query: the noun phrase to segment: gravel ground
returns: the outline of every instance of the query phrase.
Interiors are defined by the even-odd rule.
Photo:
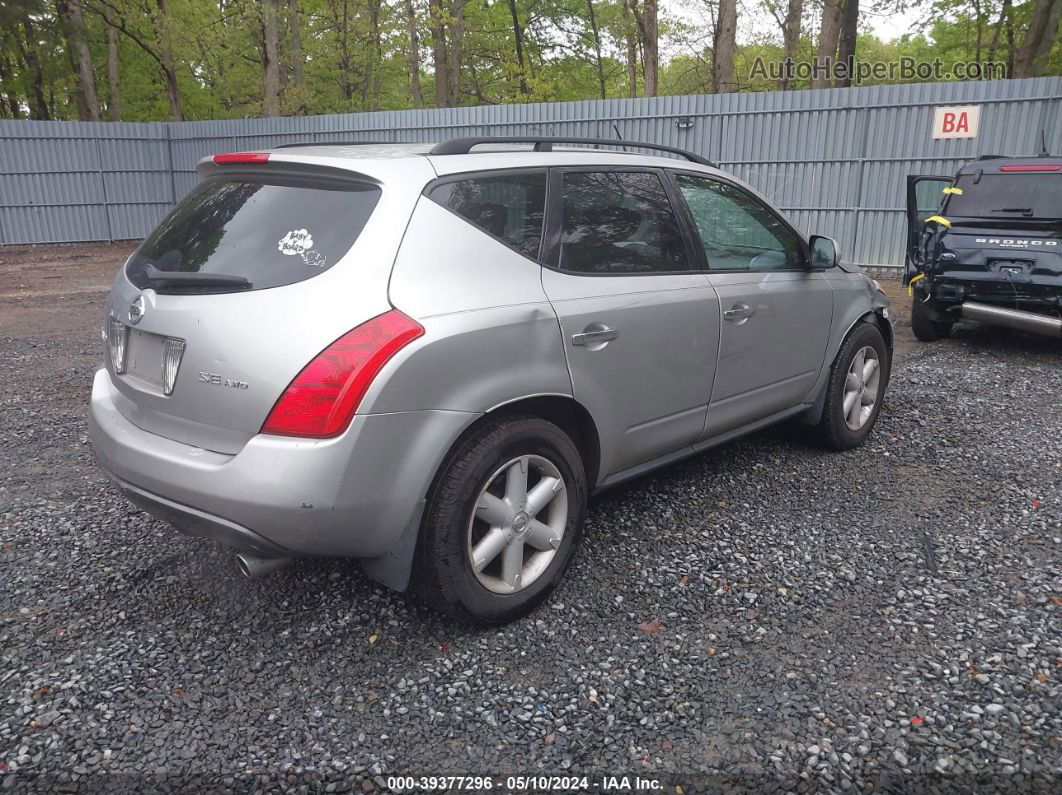
[[[71,293],[22,285],[19,297],[0,297],[0,792],[39,789],[370,791],[386,787],[387,776],[502,773],[636,774],[684,783],[686,793],[710,788],[911,791],[918,789],[1055,791],[1062,772],[1062,374],[1059,345],[959,324],[952,339],[928,346],[912,345],[901,291],[896,289],[900,346],[886,406],[868,445],[844,455],[815,450],[792,428],[766,431],[600,497],[591,505],[585,541],[562,589],[533,617],[494,632],[465,630],[366,580],[355,563],[306,560],[261,581],[240,580],[233,558],[213,543],[184,538],[127,504],[94,466],[84,418],[91,373],[96,364],[103,295],[88,276]],[[121,252],[108,250],[95,268],[112,273]]]

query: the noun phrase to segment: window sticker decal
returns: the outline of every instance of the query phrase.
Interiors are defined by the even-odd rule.
[[[313,248],[313,237],[307,229],[298,229],[290,231],[278,241],[278,250],[286,256],[300,256],[304,263],[309,266],[323,268],[326,263],[325,257]]]

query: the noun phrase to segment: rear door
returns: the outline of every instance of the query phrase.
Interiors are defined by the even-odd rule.
[[[704,273],[691,272],[690,241],[675,212],[672,198],[659,169],[620,168],[551,169],[549,220],[543,286],[558,316],[575,397],[593,414],[601,437],[601,477],[693,443],[702,430],[714,372],[718,341],[719,305]]]
[[[700,239],[711,282],[718,294],[721,310],[719,359],[703,437],[710,438],[800,404],[807,398],[822,368],[832,318],[834,294],[828,280],[808,267],[806,246],[798,234],[771,209],[739,185],[698,173],[682,172],[673,176]]]
[[[905,286],[917,272],[917,251],[926,219],[938,214],[945,197],[944,190],[952,186],[953,177],[917,175],[908,175],[907,180],[907,201],[906,206],[907,232],[904,280]]]

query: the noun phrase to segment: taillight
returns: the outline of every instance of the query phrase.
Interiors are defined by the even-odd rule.
[[[274,406],[261,429],[261,433],[316,438],[336,437],[345,430],[374,378],[391,358],[410,342],[423,335],[424,329],[412,319],[397,310],[391,310],[357,327],[334,342],[307,364],[286,389]]]
[[[1000,171],[1010,173],[1047,173],[1062,172],[1062,165],[1040,165],[1030,164],[1028,165],[1008,165],[1000,166]]]
[[[113,317],[108,317],[107,328],[107,342],[113,370],[115,374],[121,374],[125,372],[126,366],[126,356],[128,332],[128,327],[119,320]]]
[[[226,154],[217,154],[212,157],[213,164],[259,164],[268,162],[270,155],[269,153],[228,153]]]

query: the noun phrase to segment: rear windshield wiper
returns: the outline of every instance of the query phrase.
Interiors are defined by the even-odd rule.
[[[994,212],[999,212],[1020,213],[1027,216],[1031,216],[1033,212],[1032,207],[1015,207],[1011,208],[999,208],[994,210]]]
[[[145,277],[155,288],[208,287],[233,287],[241,289],[251,289],[252,283],[242,276],[226,274],[203,272],[167,271],[160,270],[153,265],[146,264],[143,271]]]

